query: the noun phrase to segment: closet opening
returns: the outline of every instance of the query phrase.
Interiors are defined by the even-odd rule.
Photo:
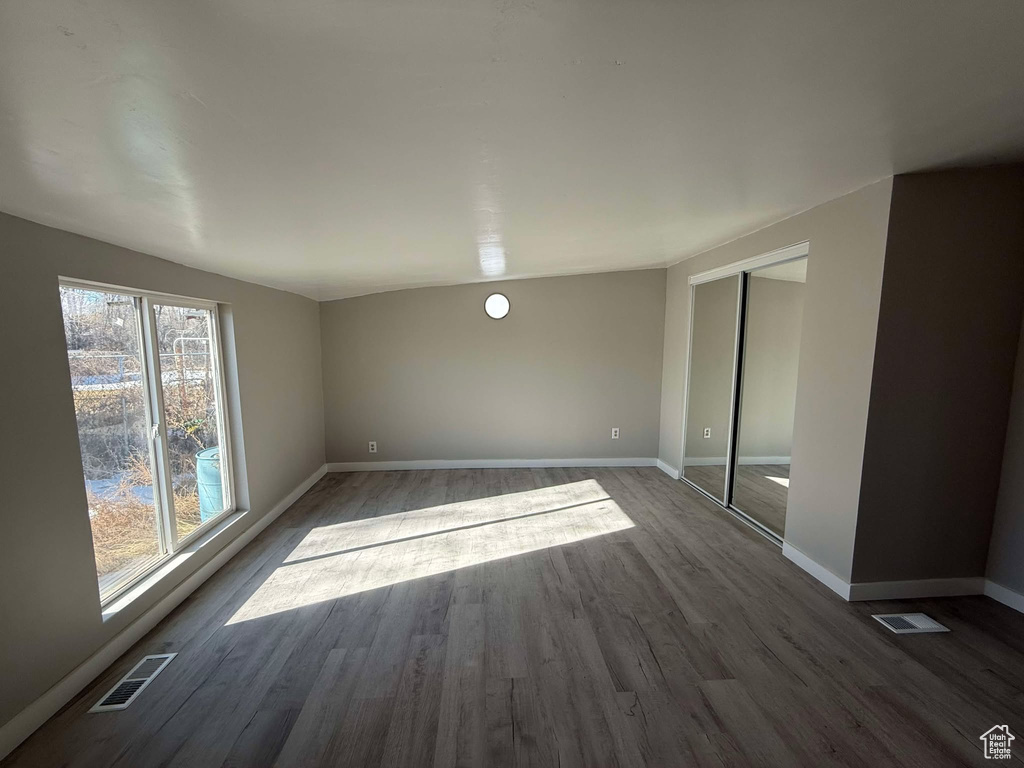
[[[791,460],[801,327],[807,271],[808,243],[804,243],[691,277],[690,334],[684,413],[683,480],[778,544],[783,540],[791,472]]]

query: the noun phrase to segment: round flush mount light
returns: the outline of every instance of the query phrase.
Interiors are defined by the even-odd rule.
[[[490,318],[495,319],[501,319],[507,316],[510,310],[510,303],[508,299],[505,295],[498,293],[493,293],[486,298],[485,303],[485,311]]]

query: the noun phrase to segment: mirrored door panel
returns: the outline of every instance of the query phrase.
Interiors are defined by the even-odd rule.
[[[694,286],[692,295],[691,336],[683,477],[725,504],[726,498],[726,473],[734,393],[736,345],[740,295],[740,275],[733,275]]]
[[[805,258],[751,271],[747,277],[736,458],[731,502],[734,507],[781,537],[784,531],[788,493],[801,325],[803,310],[807,262]]]

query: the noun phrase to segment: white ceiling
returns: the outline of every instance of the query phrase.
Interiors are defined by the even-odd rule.
[[[658,0],[50,0],[0,3],[0,210],[195,266],[325,299],[409,286],[665,265],[896,172],[1024,157],[1024,4],[1018,0],[823,0],[752,2]]]

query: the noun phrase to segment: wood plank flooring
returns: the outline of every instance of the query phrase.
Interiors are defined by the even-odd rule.
[[[329,474],[100,678],[3,762],[3,766],[116,766],[539,766],[943,766],[984,764],[980,734],[1003,722],[1024,739],[1024,616],[982,597],[848,605],[783,558],[777,548],[680,482],[647,469],[462,470]],[[128,710],[89,715],[85,711],[141,654],[174,650],[180,654]],[[870,612],[923,609],[952,629],[948,634],[896,636],[869,617]]]

